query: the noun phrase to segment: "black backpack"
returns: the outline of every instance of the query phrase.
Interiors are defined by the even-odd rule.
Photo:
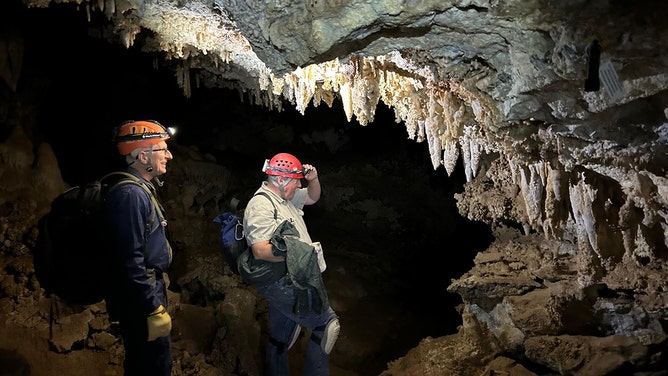
[[[147,186],[142,183],[140,179],[130,173],[117,171],[106,175],[100,179],[81,186],[75,186],[62,193],[52,201],[50,212],[43,216],[38,223],[39,232],[33,255],[36,277],[47,296],[56,295],[67,303],[85,305],[101,302],[105,297],[107,283],[110,278],[110,253],[103,238],[101,212],[104,195],[122,184],[136,184],[144,188],[150,195],[154,203],[150,223],[154,221],[157,213],[161,213],[156,199]]]
[[[237,260],[242,253],[248,248],[242,223],[243,219],[244,208],[222,213],[215,217],[213,223],[221,226],[220,231],[221,240],[223,247],[224,261],[235,274],[239,274]],[[274,220],[277,220],[277,210],[272,200],[269,195],[263,192],[259,192],[255,194],[265,196],[271,202],[274,207]]]

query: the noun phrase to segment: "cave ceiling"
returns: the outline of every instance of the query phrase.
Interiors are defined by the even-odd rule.
[[[430,163],[451,175],[458,160],[463,160],[467,181],[484,181],[488,188],[504,194],[503,203],[477,202],[473,191],[459,195],[459,209],[466,217],[491,223],[510,221],[523,225],[525,232],[543,232],[546,237],[571,240],[603,261],[639,249],[668,248],[668,186],[665,175],[668,129],[668,54],[668,9],[662,1],[590,0],[553,1],[547,0],[498,1],[276,0],[255,1],[189,0],[22,0],[28,8],[47,8],[75,2],[77,12],[85,12],[97,34],[111,43],[139,48],[173,69],[175,78],[187,98],[198,87],[236,89],[252,102],[277,111],[291,105],[303,114],[308,106],[343,106],[347,119],[365,125],[374,120],[376,106],[382,102],[394,111],[396,121],[405,125],[408,138],[428,144]],[[610,233],[616,234],[616,244],[600,239]]]

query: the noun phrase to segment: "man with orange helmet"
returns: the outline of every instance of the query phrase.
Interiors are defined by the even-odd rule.
[[[121,184],[105,195],[103,210],[107,240],[111,250],[112,265],[102,265],[113,269],[109,292],[106,299],[110,320],[119,322],[125,353],[124,365],[125,375],[151,375],[170,376],[172,367],[171,338],[171,318],[167,310],[167,286],[165,271],[171,265],[172,256],[164,210],[157,200],[156,190],[153,181],[160,185],[164,184],[157,178],[167,172],[167,164],[173,157],[166,143],[173,133],[155,120],[125,122],[115,129],[114,140],[120,153],[127,163],[127,172],[139,178],[140,184]]]
[[[269,324],[270,336],[266,351],[265,375],[284,376],[288,375],[288,350],[294,344],[303,326],[311,330],[304,367],[304,374],[311,376],[329,376],[329,355],[338,337],[340,327],[338,317],[327,301],[318,309],[306,310],[298,309],[300,296],[292,278],[287,273],[289,266],[285,264],[291,249],[288,249],[285,257],[275,250],[271,239],[284,222],[289,221],[298,232],[300,244],[304,243],[311,250],[309,245],[318,244],[312,242],[303,218],[303,206],[314,204],[320,199],[321,191],[317,170],[313,165],[301,163],[295,156],[287,153],[280,153],[265,162],[263,170],[267,178],[249,201],[245,210],[243,223],[247,241],[251,248],[253,259],[270,266],[270,274],[274,276],[267,284],[256,286],[260,294],[267,300],[269,308]],[[317,263],[315,268],[319,279],[323,266],[319,271]],[[308,184],[306,188],[302,187],[301,179],[305,179]],[[313,301],[306,304],[315,306],[317,302]],[[262,192],[269,196],[258,195]]]

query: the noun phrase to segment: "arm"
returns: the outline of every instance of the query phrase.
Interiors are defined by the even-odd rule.
[[[308,183],[307,191],[308,195],[304,205],[311,205],[315,203],[319,200],[321,193],[321,188],[318,177],[318,173],[315,167],[306,163],[303,168],[310,171],[304,176]]]
[[[144,249],[145,244],[144,235],[145,225],[148,219],[152,204],[141,187],[129,185],[117,188],[114,192],[109,194],[108,203],[111,207],[113,218],[111,229],[113,235],[111,240],[117,253],[116,258],[120,263],[123,269],[122,276],[126,287],[130,289],[125,292],[133,305],[141,306],[147,315],[157,307],[160,303],[149,280],[146,269]]]
[[[281,256],[274,256],[272,252],[272,245],[270,242],[271,237],[277,226],[275,218],[275,209],[274,205],[270,204],[269,198],[261,197],[253,197],[248,204],[244,216],[243,223],[247,241],[249,242],[254,259],[270,262],[282,262],[286,259]]]
[[[269,240],[264,241],[260,241],[251,245],[251,249],[253,253],[254,258],[260,260],[271,262],[281,262],[285,261],[285,257],[279,256],[274,256],[272,252],[272,245]]]

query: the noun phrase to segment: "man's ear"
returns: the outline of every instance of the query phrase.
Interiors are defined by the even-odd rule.
[[[137,160],[142,164],[147,164],[148,160],[148,152],[146,151],[140,151],[138,155],[137,156]]]

